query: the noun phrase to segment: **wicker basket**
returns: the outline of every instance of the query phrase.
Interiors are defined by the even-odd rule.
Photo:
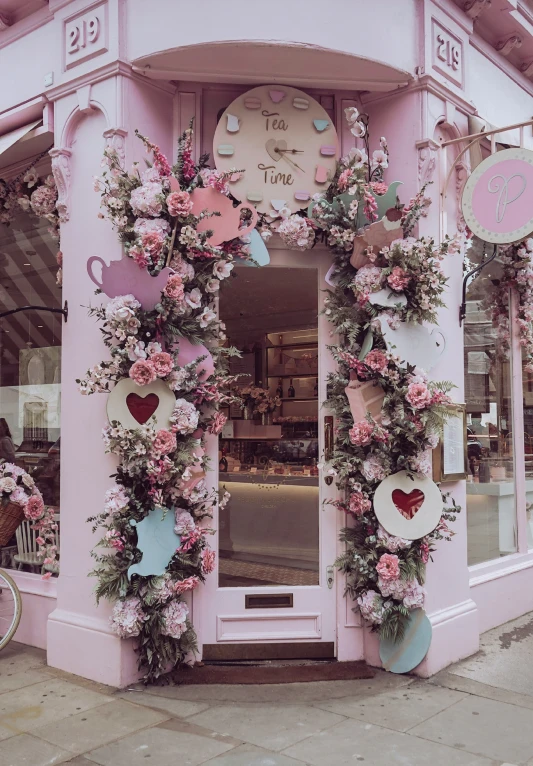
[[[24,514],[23,507],[17,503],[7,502],[7,503],[0,505],[0,546],[4,546],[8,544],[14,533],[24,519]]]

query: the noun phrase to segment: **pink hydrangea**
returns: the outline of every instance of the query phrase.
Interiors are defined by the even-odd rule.
[[[374,429],[374,425],[365,419],[357,423],[350,429],[349,434],[352,444],[359,446],[364,446],[369,444],[372,440],[372,436]]]
[[[195,432],[198,425],[199,413],[194,405],[182,398],[176,400],[174,411],[170,419],[173,431],[185,435]]]
[[[205,548],[202,552],[202,571],[204,575],[209,574],[214,571],[215,565],[216,556],[214,551],[209,548]]]
[[[113,529],[106,532],[105,539],[109,546],[119,551],[120,552],[124,550],[125,546],[124,541],[121,536],[119,531],[117,529]]]
[[[25,507],[28,501],[28,496],[23,488],[17,485],[17,488],[11,493],[10,497],[10,501]]]
[[[183,601],[173,600],[165,607],[161,611],[162,624],[161,633],[175,639],[179,639],[187,629],[187,619],[189,612],[187,605]]]
[[[168,279],[165,287],[163,293],[169,298],[177,302],[183,301],[184,295],[184,290],[183,281],[182,277],[178,274],[172,274]]]
[[[399,557],[394,554],[390,554],[386,553],[381,556],[376,568],[377,573],[383,581],[387,582],[400,579]]]
[[[432,397],[430,392],[425,383],[410,383],[407,390],[406,399],[414,409],[423,409],[431,404]]]
[[[359,491],[355,491],[350,494],[348,506],[349,510],[352,514],[356,516],[360,516],[367,512],[371,507],[371,502],[366,495]]]
[[[130,204],[134,214],[139,216],[146,215],[155,217],[160,215],[162,208],[162,203],[160,198],[163,193],[162,183],[158,181],[150,181],[133,190],[130,195]]]
[[[394,290],[399,292],[405,289],[409,283],[411,279],[408,273],[399,266],[395,266],[392,270],[391,274],[387,278],[387,282],[390,287]]]
[[[32,211],[37,215],[43,217],[52,213],[55,208],[57,197],[57,190],[53,187],[42,185],[35,189],[32,194],[30,200]]]
[[[140,599],[136,597],[131,597],[124,600],[120,600],[115,603],[110,621],[112,629],[122,638],[128,638],[138,636],[141,630],[142,624],[147,618],[142,609],[142,605]]]
[[[176,191],[167,196],[166,201],[169,214],[174,217],[187,217],[192,211],[193,203],[188,192],[184,191]]]
[[[25,507],[24,512],[26,518],[33,520],[37,520],[42,516],[44,509],[44,505],[43,500],[41,494],[37,492],[29,497]]]
[[[427,450],[409,459],[409,467],[418,474],[425,476],[432,476],[432,459],[431,450]]]
[[[407,587],[404,595],[403,602],[404,606],[410,609],[420,608],[424,606],[426,591],[415,579],[407,582]]]
[[[313,246],[315,239],[314,229],[308,225],[306,219],[298,215],[291,215],[284,219],[280,224],[277,230],[281,238],[289,248],[301,251],[309,249]]]
[[[388,358],[385,352],[378,349],[376,349],[371,351],[365,356],[364,360],[364,364],[368,366],[372,370],[376,372],[383,372],[387,368],[388,364]]]
[[[140,217],[136,219],[133,227],[135,233],[139,236],[141,236],[148,232],[154,232],[158,234],[163,238],[170,232],[170,225],[168,221],[162,218],[148,218]]]
[[[197,576],[191,576],[175,584],[175,592],[180,595],[188,591],[195,589],[199,585],[200,581]]]
[[[153,367],[155,374],[159,377],[164,377],[172,372],[174,366],[172,357],[169,353],[160,351],[162,352],[156,352],[150,355],[149,361]]]
[[[104,510],[109,515],[117,514],[126,509],[129,503],[129,497],[124,487],[115,484],[114,486],[106,492]]]
[[[383,602],[380,594],[375,591],[370,589],[357,598],[357,603],[362,617],[372,624],[381,624],[383,617]]]
[[[377,532],[377,539],[389,552],[394,553],[399,550],[405,549],[411,546],[411,541],[403,538],[392,536],[380,525]]]
[[[137,385],[142,386],[147,385],[155,380],[157,376],[154,366],[150,360],[139,359],[130,367],[129,376]]]
[[[369,481],[383,480],[387,476],[389,472],[381,458],[376,455],[370,455],[363,463],[361,470],[365,478]]]
[[[195,522],[191,514],[187,511],[178,508],[175,512],[175,522],[174,532],[178,535],[184,535],[189,534],[194,531],[196,527]]]
[[[382,280],[382,269],[376,266],[366,265],[359,269],[353,281],[354,288],[359,292],[366,293],[375,292],[381,288]]]
[[[156,454],[161,455],[166,455],[174,451],[177,445],[175,435],[171,432],[165,429],[161,429],[156,432],[153,442],[153,449]]]

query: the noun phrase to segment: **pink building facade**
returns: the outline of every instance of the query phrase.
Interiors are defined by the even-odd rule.
[[[210,152],[219,115],[242,93],[261,84],[297,87],[318,101],[336,126],[343,154],[356,142],[343,119],[344,108],[355,106],[368,114],[373,137],[387,136],[391,158],[386,180],[403,182],[398,193],[404,203],[429,181],[432,204],[419,232],[438,240],[461,225],[460,196],[476,157],[466,142],[444,143],[496,127],[517,126],[476,144],[481,156],[504,146],[533,147],[533,4],[528,0],[378,0],[374,3],[333,3],[272,1],[263,13],[241,0],[187,4],[158,0],[33,0],[27,3],[0,0],[0,55],[4,63],[0,107],[0,177],[9,181],[35,162],[43,174],[50,164],[58,187],[63,269],[62,295],[49,288],[53,306],[68,301],[67,323],[6,325],[0,335],[4,373],[0,386],[0,416],[7,420],[17,449],[31,455],[29,415],[36,385],[47,386],[48,443],[60,439],[60,485],[55,496],[60,522],[60,574],[44,581],[36,570],[7,560],[23,596],[24,612],[16,639],[46,649],[50,666],[120,687],[138,677],[133,642],[120,640],[109,628],[110,606],[95,603],[91,551],[96,541],[86,520],[100,512],[115,462],[104,453],[100,432],[106,421],[105,396],[80,397],[75,380],[102,357],[101,339],[86,307],[99,304],[85,264],[95,254],[108,263],[121,257],[121,245],[109,222],[98,219],[100,196],[92,190],[105,146],[116,148],[126,167],[144,157],[136,128],[174,158],[178,135],[195,119],[195,153]],[[416,672],[425,677],[478,650],[480,633],[533,609],[533,543],[528,507],[533,498],[533,472],[529,480],[533,433],[533,382],[522,368],[520,344],[513,328],[511,359],[494,373],[488,372],[495,345],[483,290],[498,274],[486,271],[467,286],[465,323],[459,324],[464,265],[457,254],[443,264],[449,280],[439,324],[447,343],[431,377],[455,383],[454,400],[466,404],[468,478],[443,484],[463,510],[455,522],[453,542],[441,544],[428,568],[426,611],[434,628],[431,648]],[[268,579],[264,572],[278,565],[275,549],[284,543],[273,538],[261,547],[243,512],[216,521],[213,547],[233,552],[191,599],[191,614],[199,638],[199,657],[253,657],[252,647],[291,645],[292,656],[327,656],[379,665],[378,643],[345,598],[343,577],[329,569],[342,548],[337,536],[344,523],[343,514],[317,507],[315,539],[291,538],[282,560],[291,569],[291,558],[302,561],[300,579]],[[38,284],[49,282],[51,244],[37,246],[32,235],[13,226],[0,242],[10,264],[0,260],[0,304],[12,309],[9,280],[17,283],[18,304],[48,305]],[[328,267],[328,250],[316,248],[311,255],[286,251],[275,237],[269,244],[271,266],[304,270],[312,256],[317,275],[316,316]],[[23,379],[20,350],[60,346],[60,375],[33,383]],[[314,319],[312,343],[318,366],[307,373],[322,395],[331,361],[326,318]],[[255,328],[259,334],[289,334],[285,346],[303,346],[297,332],[309,329],[305,300],[295,325],[283,318]],[[218,475],[220,445],[212,444],[211,484],[231,482],[239,498],[240,478]],[[291,596],[280,608],[259,600],[259,608],[249,608],[254,596]],[[252,342],[234,315],[225,320],[244,347]],[[277,497],[270,512],[283,513],[303,501]],[[319,410],[315,442],[324,447],[323,413]],[[242,564],[263,566],[256,585]],[[285,294],[273,278],[263,287],[277,297]],[[320,501],[335,497],[332,489],[320,480]],[[241,314],[251,327],[252,310],[243,305]],[[42,258],[37,268],[28,266],[24,256]],[[25,126],[28,130],[14,142],[7,137]],[[257,500],[242,494],[243,507],[251,508]],[[237,455],[237,446],[229,445],[227,455]],[[26,267],[41,276],[24,277]],[[5,371],[19,365],[12,378]]]

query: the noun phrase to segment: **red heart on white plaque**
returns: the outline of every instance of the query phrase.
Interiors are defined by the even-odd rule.
[[[176,400],[174,394],[167,384],[159,379],[145,386],[139,386],[129,378],[124,378],[117,383],[108,396],[107,405],[107,415],[110,422],[116,421],[128,429],[138,429],[140,425],[153,422],[156,429],[168,429],[170,425],[170,418],[173,412]]]
[[[134,418],[141,424],[147,422],[157,409],[159,402],[159,398],[155,393],[147,394],[144,398],[133,392],[127,395],[126,400],[127,407]]]
[[[407,519],[412,519],[416,514],[418,512],[424,501],[424,494],[421,490],[417,489],[412,490],[409,494],[400,489],[394,489],[392,493],[392,499],[396,507],[403,517]]]

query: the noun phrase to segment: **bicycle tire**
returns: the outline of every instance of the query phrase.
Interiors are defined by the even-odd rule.
[[[5,635],[0,638],[0,652],[11,641],[17,629],[20,622],[22,610],[22,600],[18,588],[12,578],[4,570],[0,569],[0,576],[5,582],[13,594],[15,606],[15,613],[12,624]]]

